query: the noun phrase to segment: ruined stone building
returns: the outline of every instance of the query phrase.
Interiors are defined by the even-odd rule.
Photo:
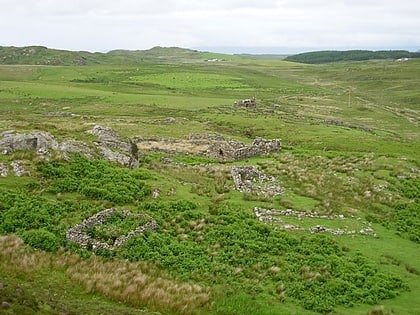
[[[226,138],[220,134],[191,134],[188,140],[170,139],[149,139],[135,138],[134,140],[140,150],[149,150],[170,153],[190,154],[209,157],[221,161],[236,161],[259,155],[264,155],[276,152],[281,150],[281,139],[274,139],[268,140],[258,137],[254,140],[252,144],[248,145],[242,142]]]
[[[276,139],[268,140],[258,137],[257,137],[250,146],[244,143],[230,140],[231,141],[216,141],[209,145],[207,153],[208,156],[222,161],[235,161],[245,159],[250,157],[272,153],[281,150],[281,139]]]

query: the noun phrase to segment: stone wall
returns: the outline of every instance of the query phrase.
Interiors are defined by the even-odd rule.
[[[137,235],[143,234],[145,231],[157,229],[158,225],[156,221],[151,217],[145,214],[134,214],[126,210],[120,212],[124,217],[131,216],[140,219],[147,218],[149,222],[117,238],[112,245],[94,239],[86,233],[87,229],[104,223],[109,217],[115,213],[118,213],[118,210],[114,208],[110,208],[102,211],[86,219],[81,223],[69,229],[66,234],[66,238],[70,241],[78,243],[82,248],[103,249],[112,249],[121,246],[131,238]]]
[[[282,217],[296,217],[300,220],[305,218],[310,219],[341,220],[347,220],[348,218],[341,214],[337,215],[324,215],[313,212],[309,212],[297,211],[290,209],[281,210],[260,208],[261,207],[255,207],[254,212],[259,221],[272,224],[273,223],[278,224],[282,229],[290,231],[308,231],[311,233],[329,233],[335,235],[354,235],[359,234],[377,237],[377,235],[369,222],[364,221],[360,218],[351,217],[352,219],[356,219],[362,226],[359,230],[335,229],[326,227],[318,224],[308,229],[305,229],[297,225],[285,224]]]
[[[219,134],[191,134],[188,140],[166,139],[135,138],[138,147],[143,150],[150,150],[171,153],[176,153],[193,154],[213,158],[222,161],[236,161],[259,155],[269,154],[281,150],[281,139],[276,139],[268,140],[258,137],[254,140],[252,144],[248,145],[242,142],[229,139]]]
[[[323,122],[326,124],[330,125],[334,125],[338,126],[351,128],[355,129],[359,129],[367,132],[371,132],[372,133],[373,131],[371,127],[365,125],[353,123],[349,123],[338,119],[325,119]]]
[[[210,144],[207,151],[207,156],[223,161],[235,161],[244,159],[256,156],[270,154],[281,150],[281,139],[276,139],[268,140],[258,137],[257,137],[250,146],[242,142],[232,141],[216,141]]]

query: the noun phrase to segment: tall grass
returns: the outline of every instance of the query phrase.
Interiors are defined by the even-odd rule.
[[[19,274],[32,273],[48,269],[60,270],[64,269],[66,275],[72,280],[83,286],[87,292],[97,292],[113,300],[139,306],[146,306],[152,309],[173,312],[180,314],[195,314],[199,308],[208,303],[210,299],[210,294],[209,290],[197,284],[185,283],[172,279],[159,270],[156,266],[150,263],[139,262],[135,263],[121,260],[109,260],[95,256],[86,259],[62,249],[57,254],[53,254],[41,251],[34,251],[26,248],[22,240],[14,235],[0,236],[0,268],[8,273]]]

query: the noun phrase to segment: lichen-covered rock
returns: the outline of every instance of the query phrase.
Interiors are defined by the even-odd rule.
[[[95,125],[92,130],[87,132],[97,136],[99,141],[98,144],[98,148],[102,157],[106,159],[120,164],[126,166],[130,168],[134,168],[138,167],[138,150],[137,145],[133,143],[130,139],[124,139],[116,132],[112,128],[98,125]]]
[[[11,163],[12,169],[13,167],[13,171],[15,175],[15,176],[22,177],[20,176],[26,175],[30,176],[30,172],[25,169],[21,164],[19,161],[14,161]]]
[[[99,125],[95,125],[92,130],[88,131],[88,133],[92,134],[98,137],[99,142],[106,147],[121,150],[125,152],[130,152],[131,148],[130,142],[127,140],[123,140],[120,135],[111,128],[109,127]]]
[[[59,144],[59,151],[61,151],[71,153],[80,153],[87,157],[88,158],[92,158],[92,154],[94,153],[94,150],[87,145],[86,143],[72,139],[67,139],[65,140]]]
[[[31,150],[50,149],[57,150],[58,146],[58,143],[55,139],[50,133],[42,131],[25,134],[18,134],[11,131],[1,133],[2,138],[0,140],[0,148],[7,153],[16,151],[21,150]]]
[[[69,153],[79,153],[88,158],[93,158],[97,154],[106,159],[131,168],[138,167],[138,147],[129,139],[123,139],[115,131],[110,128],[97,125],[90,132],[98,137],[97,149],[88,146],[86,143],[72,139],[67,139],[60,143],[50,133],[43,131],[38,131],[25,134],[19,134],[12,130],[0,133],[0,148],[5,155],[13,152],[22,150],[27,151],[34,150],[40,158],[47,160],[52,157],[52,151],[60,151],[66,160],[69,159]],[[3,168],[2,174],[7,174],[5,168]]]

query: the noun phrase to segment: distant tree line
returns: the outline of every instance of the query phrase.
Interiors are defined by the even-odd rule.
[[[357,61],[385,59],[417,58],[420,58],[420,52],[411,52],[403,50],[369,51],[371,50],[350,50],[346,51],[319,51],[303,53],[290,56],[286,57],[285,60],[289,61],[312,64],[316,64],[336,62],[345,61]]]

